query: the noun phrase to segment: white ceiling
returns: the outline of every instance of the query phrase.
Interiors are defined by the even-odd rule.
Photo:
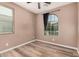
[[[42,1],[41,4],[41,9],[38,9],[38,7],[37,2],[33,2],[28,4],[29,3],[23,2],[13,2],[22,7],[23,7],[28,10],[36,14],[45,12],[53,9],[58,7],[72,3],[73,2],[53,2],[49,5],[45,6],[45,5]]]

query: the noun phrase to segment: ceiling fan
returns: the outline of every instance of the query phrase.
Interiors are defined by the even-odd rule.
[[[36,3],[38,4],[38,9],[42,8],[41,7],[41,2]],[[49,5],[50,4],[52,3],[50,2],[44,2],[44,3]],[[33,2],[27,2],[28,4]]]

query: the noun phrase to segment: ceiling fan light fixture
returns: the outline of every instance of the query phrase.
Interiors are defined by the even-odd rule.
[[[42,8],[41,7],[41,2],[37,2],[38,6],[38,9]],[[42,2],[45,3],[44,6],[47,6],[52,3],[50,2]],[[33,3],[31,2],[25,2],[28,3]]]

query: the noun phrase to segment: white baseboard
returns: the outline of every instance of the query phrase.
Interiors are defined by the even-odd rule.
[[[16,48],[23,46],[32,42],[35,42],[37,40],[32,40],[30,41],[29,41],[25,43],[18,45],[8,49],[1,51],[0,50],[0,54],[6,52],[7,52]]]
[[[71,49],[78,50],[76,47],[73,47],[65,45],[54,43],[42,40],[37,39],[36,41],[38,41],[51,44],[63,47]]]

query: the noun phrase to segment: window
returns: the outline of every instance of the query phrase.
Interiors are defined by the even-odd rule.
[[[45,35],[58,35],[58,19],[57,15],[53,15],[49,14],[48,16],[47,27],[46,25]]]
[[[11,33],[13,32],[13,10],[10,8],[0,5],[0,34]]]

